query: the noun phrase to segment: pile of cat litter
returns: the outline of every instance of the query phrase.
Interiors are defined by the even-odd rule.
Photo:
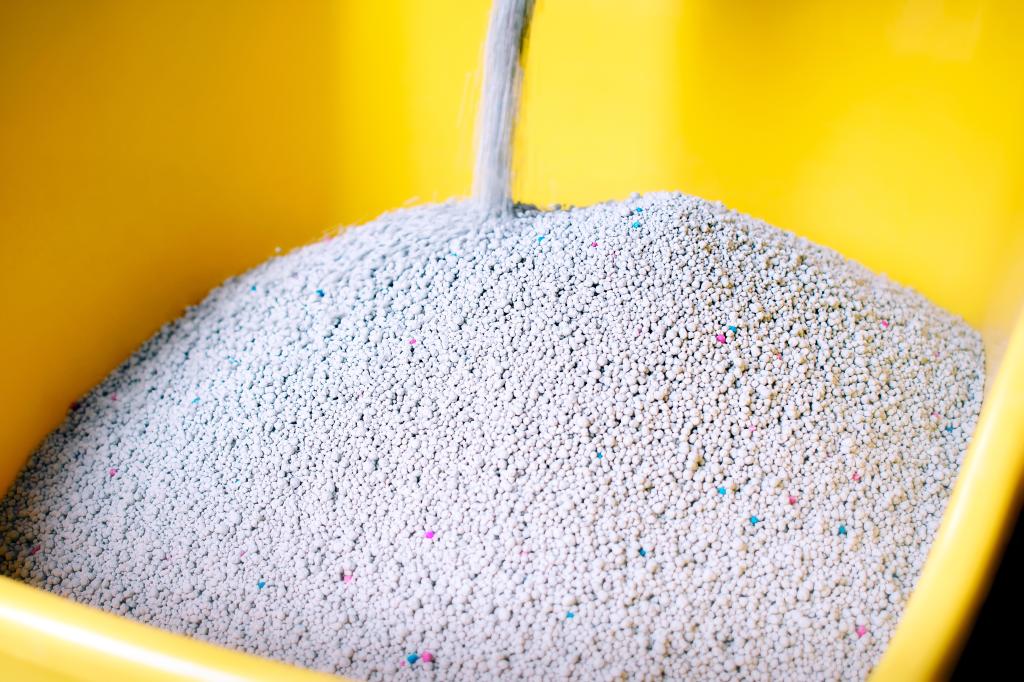
[[[919,296],[820,246],[715,204],[675,192],[546,212],[522,205],[500,218],[456,202],[401,210],[275,259],[227,282],[154,336],[78,404],[40,447],[0,506],[1,573],[113,613],[251,653],[359,678],[510,678],[863,679],[882,654],[922,568],[981,407],[985,364],[979,333]]]

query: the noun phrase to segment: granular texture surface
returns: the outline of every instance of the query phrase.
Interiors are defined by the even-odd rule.
[[[545,211],[519,206],[506,218],[484,218],[467,203],[405,209],[270,261],[227,283],[159,332],[81,402],[38,450],[0,507],[3,573],[105,610],[238,649],[355,677],[464,679],[637,678],[862,679],[879,659],[923,565],[980,409],[984,373],[981,337],[956,317],[825,248],[714,204],[680,194],[651,194],[585,208]]]

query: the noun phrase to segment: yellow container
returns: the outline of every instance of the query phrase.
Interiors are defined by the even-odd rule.
[[[401,203],[467,194],[470,184],[472,133],[487,3],[482,0],[380,0],[370,3],[179,2],[5,0],[0,6],[0,348],[5,370],[0,393],[0,491],[7,487],[39,440],[62,420],[67,405],[99,380],[153,331],[222,280],[273,254]],[[1017,505],[1024,460],[1024,323],[1018,322],[1024,287],[1024,58],[1024,5],[1012,2],[917,0],[857,3],[825,2],[539,0],[530,47],[518,149],[517,198],[536,203],[583,203],[645,190],[676,188],[714,199],[808,236],[916,288],[983,331],[989,355],[989,383],[983,413],[929,562],[875,677],[887,681],[943,676],[967,632]],[[0,671],[16,679],[307,679],[311,674],[155,630],[0,579]]]

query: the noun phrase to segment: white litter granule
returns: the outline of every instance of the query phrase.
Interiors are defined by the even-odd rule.
[[[356,677],[652,679],[863,679],[882,654],[921,569],[980,409],[984,371],[980,336],[960,320],[829,250],[714,204],[680,194],[651,194],[620,203],[546,212],[519,206],[510,217],[483,221],[471,205],[454,203],[403,210],[276,259],[226,283],[149,341],[78,405],[38,451],[0,507],[4,573],[87,604],[238,649]]]

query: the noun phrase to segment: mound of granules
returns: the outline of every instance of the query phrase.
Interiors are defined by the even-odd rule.
[[[353,677],[425,676],[438,679],[671,677],[677,679],[862,679],[880,658],[922,567],[980,409],[984,376],[981,338],[962,321],[827,249],[706,201],[679,194],[652,194],[586,208],[546,211],[519,206],[506,218],[488,218],[458,202],[403,210],[266,263],[222,286],[151,339],[88,396],[42,445],[0,506],[3,573],[105,610],[235,648]]]

